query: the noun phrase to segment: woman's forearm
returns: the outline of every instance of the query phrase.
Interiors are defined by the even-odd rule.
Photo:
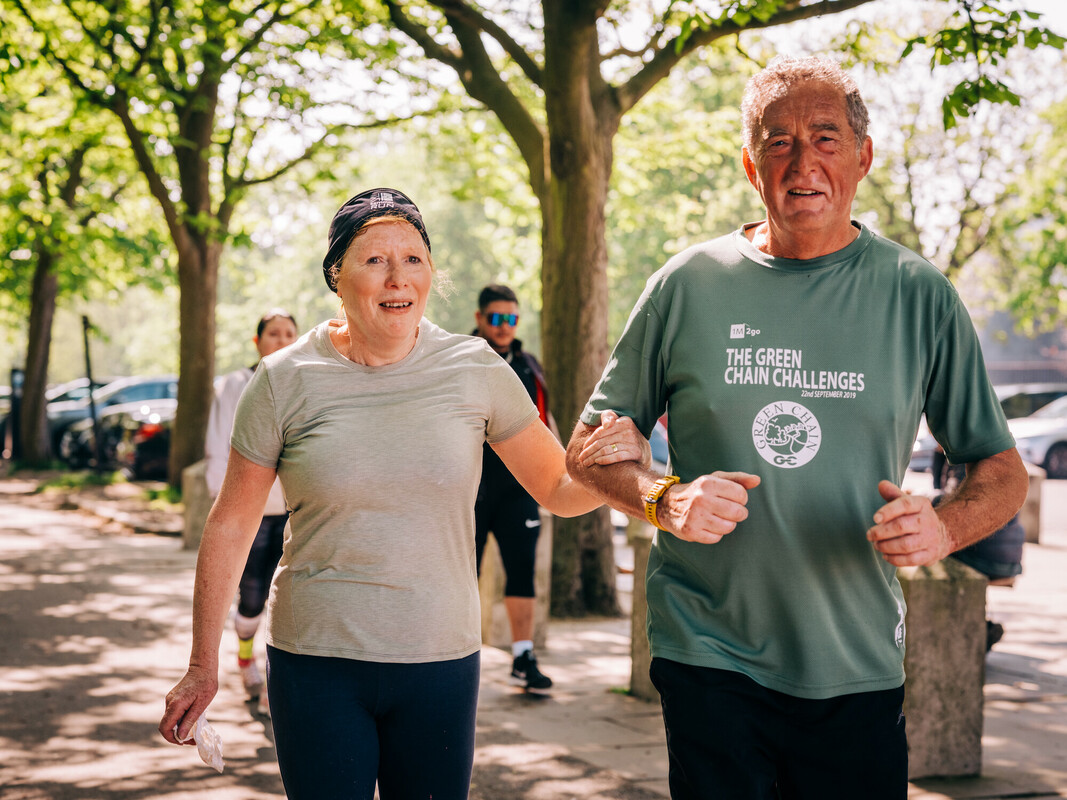
[[[189,664],[217,670],[219,646],[228,611],[239,582],[248,553],[262,518],[262,510],[276,475],[276,471],[256,465],[232,450],[221,490],[208,516],[198,554],[193,601],[192,649]]]

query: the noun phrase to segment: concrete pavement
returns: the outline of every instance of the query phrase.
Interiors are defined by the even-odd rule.
[[[29,494],[32,482],[0,480],[0,797],[4,800],[73,800],[77,798],[253,800],[283,796],[274,758],[269,721],[241,698],[233,636],[224,637],[222,686],[208,716],[224,740],[227,768],[221,776],[200,763],[194,749],[169,746],[155,732],[165,692],[180,677],[188,654],[190,601],[195,555],[181,550],[178,537],[133,533],[129,515],[120,523],[105,520],[108,507],[131,513],[125,504],[113,501],[94,507],[95,514],[69,509],[62,498]],[[553,621],[541,665],[557,683],[548,699],[522,694],[506,683],[510,655],[484,648],[475,773],[471,795],[474,800],[567,800],[651,800],[667,796],[665,747],[658,707],[625,695],[629,679],[629,619]],[[989,589],[989,616],[1005,625],[1006,633],[987,660],[983,775],[979,778],[923,781],[911,785],[910,800],[1040,798],[1067,797],[1067,550],[1067,482],[1046,482],[1042,544],[1027,544],[1023,575],[1013,589]],[[166,514],[157,513],[146,527],[167,527]]]

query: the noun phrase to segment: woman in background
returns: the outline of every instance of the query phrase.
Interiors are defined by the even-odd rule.
[[[234,618],[234,625],[238,640],[238,667],[244,688],[251,700],[259,700],[259,710],[269,714],[269,706],[262,678],[253,653],[254,636],[258,629],[271,579],[282,554],[283,535],[288,515],[280,483],[277,479],[272,486],[263,510],[263,516],[247,558],[238,587],[238,603]],[[207,487],[214,500],[221,488],[230,452],[230,439],[238,401],[256,369],[257,364],[228,373],[217,382],[209,417],[205,446],[206,476]],[[269,311],[259,320],[253,341],[261,359],[294,342],[298,335],[298,328],[292,315],[279,307]]]

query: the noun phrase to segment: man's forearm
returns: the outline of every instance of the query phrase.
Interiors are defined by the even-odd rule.
[[[952,553],[993,534],[1010,521],[1025,501],[1028,489],[1028,475],[1017,450],[1013,448],[967,466],[967,474],[957,490],[936,507],[936,512],[947,530]]]
[[[585,486],[592,493],[614,508],[641,519],[645,517],[643,498],[661,476],[635,461],[627,461],[608,465],[582,464],[579,456],[594,428],[580,421],[576,425],[567,449],[566,459],[567,469],[573,479]]]

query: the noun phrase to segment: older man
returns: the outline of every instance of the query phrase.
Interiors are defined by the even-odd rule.
[[[660,527],[646,573],[653,680],[662,697],[673,798],[906,798],[907,754],[903,714],[904,602],[895,567],[932,563],[997,529],[1011,518],[1026,496],[1026,475],[989,381],[970,318],[950,283],[928,262],[850,219],[853,197],[873,158],[866,108],[853,81],[831,60],[779,59],[749,81],[743,102],[743,165],[766,208],[766,219],[682,252],[651,277],[575,430],[567,455],[572,473],[610,502]],[[967,477],[956,495],[934,510],[926,499],[904,494],[899,487],[922,413],[952,461],[969,465]],[[595,466],[623,436],[608,409],[631,418],[644,434],[667,411],[672,475],[662,478],[631,463]]]

